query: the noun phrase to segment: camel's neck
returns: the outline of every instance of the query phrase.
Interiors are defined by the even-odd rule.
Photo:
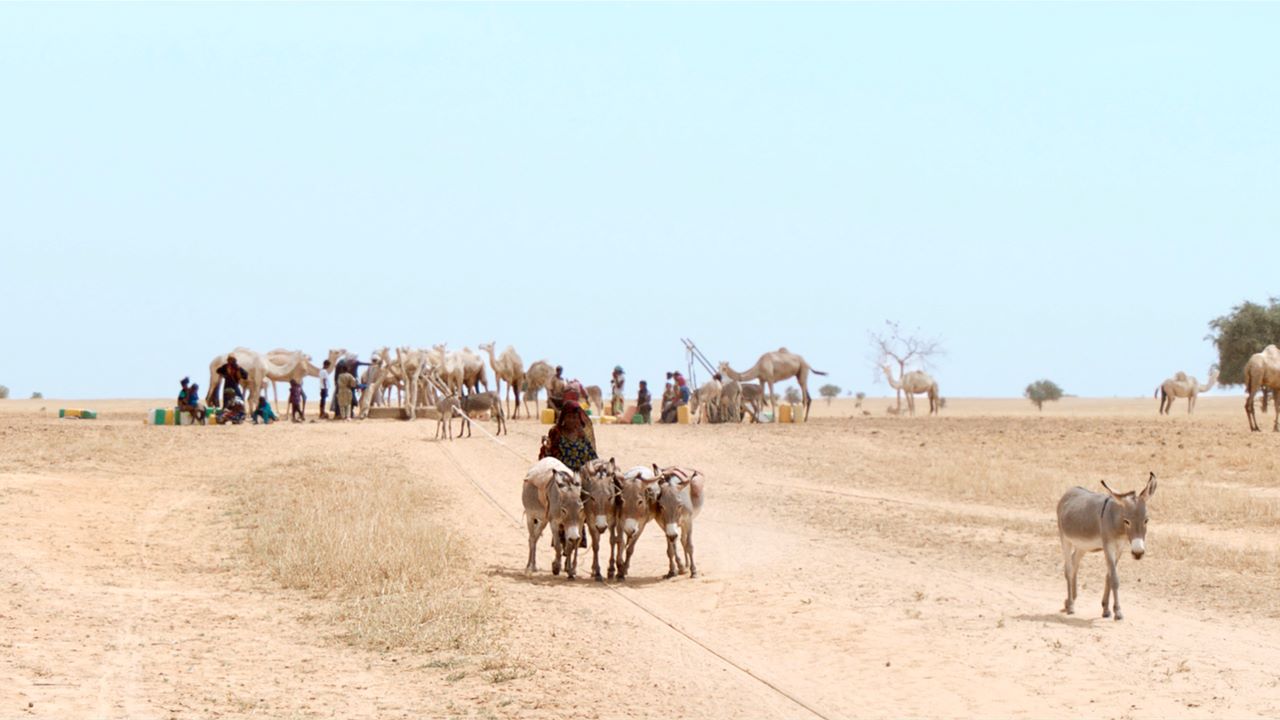
[[[735,371],[727,366],[725,366],[725,372],[730,378],[741,381],[749,381],[759,379],[759,362],[746,371],[742,372]]]
[[[1217,381],[1217,375],[1211,375],[1207,384],[1199,387],[1198,390],[1199,393],[1205,393],[1210,391],[1216,385]]]
[[[895,380],[888,365],[884,365],[882,368],[890,386],[896,390],[902,389],[902,385],[901,381]]]

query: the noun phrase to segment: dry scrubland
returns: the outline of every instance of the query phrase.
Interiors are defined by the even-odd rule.
[[[1157,400],[1066,399],[1038,413],[1026,400],[950,399],[942,418],[886,418],[884,399],[867,399],[867,417],[848,400],[815,401],[813,419],[805,426],[599,427],[601,448],[623,462],[685,463],[707,472],[709,502],[695,529],[701,578],[660,581],[666,562],[660,533],[649,527],[625,588],[521,574],[526,549],[518,489],[526,463],[485,439],[432,442],[433,421],[157,429],[140,423],[149,401],[98,401],[99,421],[57,421],[57,400],[0,402],[0,595],[0,716],[590,716],[986,716],[1231,717],[1280,715],[1280,514],[1279,433],[1248,434],[1240,397],[1202,397],[1192,418],[1179,400],[1172,417],[1156,417]],[[1159,475],[1145,559],[1120,561],[1125,622],[1101,620],[1102,558],[1086,558],[1076,616],[1059,614],[1065,592],[1052,508],[1071,485],[1137,488],[1150,469]],[[503,442],[531,461],[544,427],[522,419]]]

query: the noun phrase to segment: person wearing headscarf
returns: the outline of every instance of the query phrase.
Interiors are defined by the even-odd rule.
[[[620,415],[623,411],[625,406],[624,396],[625,374],[622,366],[615,366],[611,379],[611,403],[610,414],[616,416]]]
[[[572,470],[576,471],[589,461],[598,458],[593,427],[590,418],[580,404],[578,394],[570,389],[564,393],[562,407],[555,423],[544,439],[539,457],[555,457]]]

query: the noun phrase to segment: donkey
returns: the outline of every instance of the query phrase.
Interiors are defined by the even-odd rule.
[[[677,549],[677,539],[681,542],[691,578],[695,578],[697,573],[694,557],[692,537],[694,519],[700,512],[703,504],[705,477],[699,471],[678,467],[671,467],[659,470],[655,464],[654,470],[660,481],[657,509],[657,519],[662,524],[667,540],[667,552],[669,563],[669,573],[665,576],[668,580],[685,571]]]
[[[637,466],[626,471],[621,478],[617,514],[617,522],[621,527],[618,544],[615,549],[616,555],[616,580],[624,581],[629,570],[629,565],[637,542],[647,523],[656,517],[658,493],[658,478],[651,468],[643,466]]]
[[[536,572],[536,545],[544,529],[549,526],[552,532],[552,543],[555,555],[552,565],[553,576],[560,574],[562,558],[567,579],[575,579],[578,547],[581,536],[581,521],[583,509],[583,489],[577,476],[556,458],[543,458],[526,473],[522,494],[522,499],[529,536],[529,556],[526,573]]]
[[[1073,614],[1077,590],[1077,577],[1080,561],[1085,553],[1103,550],[1106,559],[1107,574],[1102,602],[1104,618],[1110,617],[1113,608],[1116,622],[1123,619],[1118,598],[1117,562],[1121,553],[1121,542],[1127,539],[1133,557],[1139,561],[1145,553],[1145,533],[1148,520],[1147,502],[1158,486],[1153,471],[1146,485],[1140,492],[1116,493],[1103,481],[1107,494],[1096,493],[1077,487],[1067,491],[1057,506],[1058,523],[1064,559],[1064,572],[1067,584],[1067,596],[1064,613]],[[1107,607],[1109,596],[1112,601],[1112,608]]]
[[[452,420],[455,415],[463,416],[458,395],[450,394],[439,399],[436,404],[439,415],[436,431],[436,439],[443,439],[446,427],[449,441],[453,440]],[[467,421],[464,415],[464,423]],[[461,432],[460,427],[459,436]]]
[[[509,434],[506,429],[506,422],[502,406],[495,392],[485,391],[486,392],[471,393],[461,399],[460,406],[469,419],[472,415],[487,411],[497,424],[496,435]],[[471,437],[471,421],[465,421],[463,430],[465,430],[467,437]]]
[[[590,534],[593,557],[592,576],[595,581],[604,581],[600,570],[599,552],[602,534],[608,532],[609,555],[607,573],[611,581],[616,575],[616,549],[619,543],[618,513],[622,477],[615,460],[611,458],[607,461],[596,459],[585,463],[578,471],[584,495],[584,511],[585,523]]]

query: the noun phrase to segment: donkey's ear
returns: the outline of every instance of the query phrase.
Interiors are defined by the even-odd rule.
[[[1115,499],[1119,500],[1121,496],[1117,493],[1111,488],[1107,484],[1105,480],[1102,480],[1101,483],[1104,488]]]
[[[1157,484],[1156,477],[1153,471],[1150,474],[1148,482],[1146,486],[1140,494],[1141,498],[1145,499],[1155,494]]]
[[[655,476],[660,476],[661,472],[655,462],[651,465]]]

